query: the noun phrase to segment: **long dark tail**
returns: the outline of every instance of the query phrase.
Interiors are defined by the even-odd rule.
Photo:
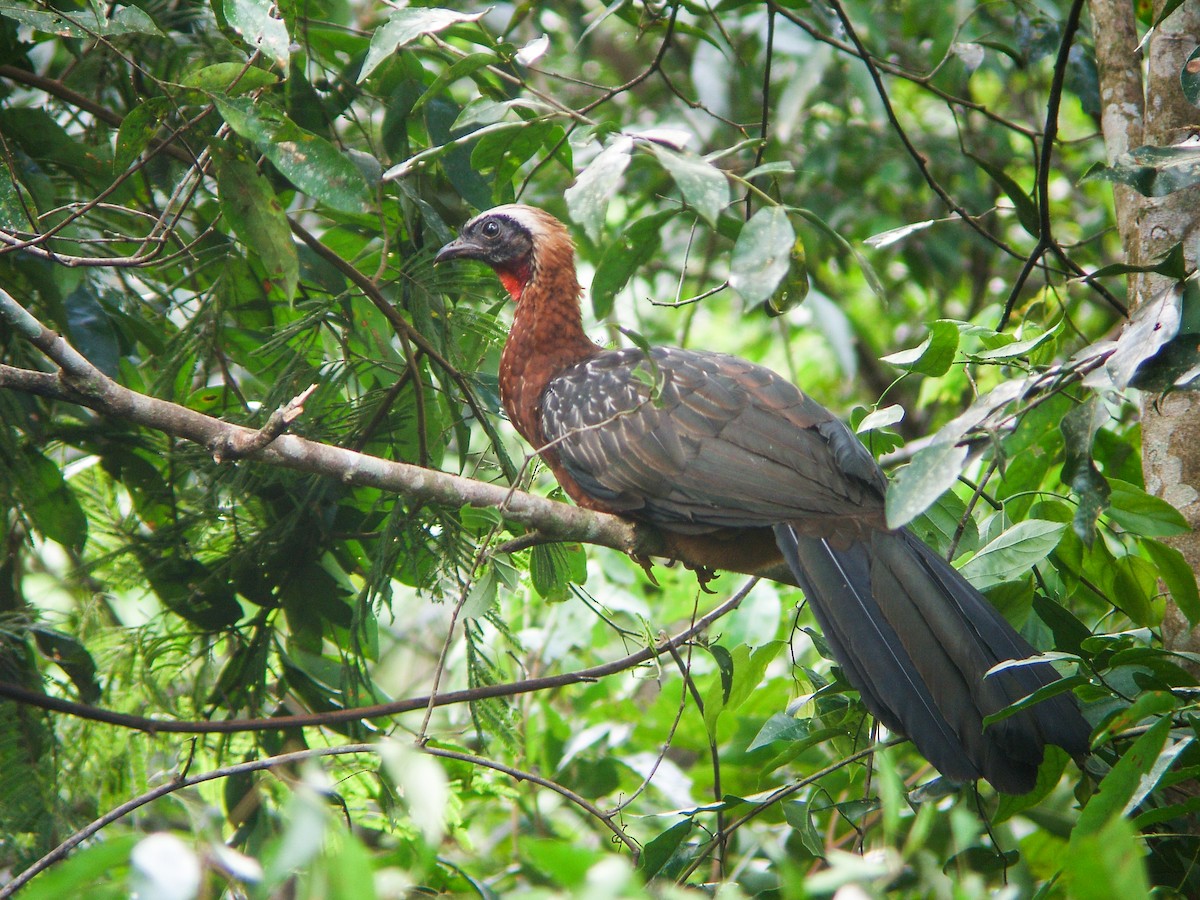
[[[1090,730],[1071,695],[1061,694],[985,728],[983,719],[1059,678],[1050,664],[1016,666],[984,678],[986,671],[1004,660],[1028,658],[1036,652],[976,589],[942,558],[908,531],[874,532],[870,538],[839,550],[823,539],[799,535],[788,525],[775,526],[776,541],[807,597],[833,653],[868,708],[890,730],[908,736],[924,756],[947,778],[964,781],[984,778],[1000,791],[1021,794],[1033,788],[1045,745],[1054,743],[1076,756],[1087,752]]]

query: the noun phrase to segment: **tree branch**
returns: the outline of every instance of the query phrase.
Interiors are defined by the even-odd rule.
[[[536,529],[555,540],[591,543],[641,555],[660,555],[671,548],[658,532],[610,515],[590,511],[504,487],[322,444],[292,435],[282,435],[270,443],[249,453],[248,458],[299,471],[335,478],[348,485],[369,486],[401,494],[418,504],[427,502],[500,508],[510,520]],[[0,288],[0,317],[61,368],[54,374],[0,365],[0,386],[85,406],[105,415],[118,418],[200,444],[219,460],[260,440],[258,430],[229,423],[170,402],[132,391],[109,379],[61,337],[44,326]]]
[[[474,688],[334,711],[263,718],[208,721],[186,721],[157,719],[112,711],[51,696],[14,683],[0,682],[0,696],[23,704],[84,719],[155,734],[162,733],[197,734],[272,731],[291,728],[324,726],[393,716],[434,706],[438,707],[529,693],[597,680],[632,668],[690,641],[716,621],[738,607],[758,580],[752,578],[730,598],[674,636],[607,663],[577,671],[501,684],[482,685]]]

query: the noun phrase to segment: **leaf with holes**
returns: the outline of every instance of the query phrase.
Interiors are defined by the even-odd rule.
[[[278,16],[278,10],[274,0],[225,0],[223,7],[227,21],[242,37],[249,46],[260,50],[278,65],[286,67],[290,58],[290,38],[285,21]]]
[[[222,116],[235,132],[253,142],[298,189],[334,209],[351,213],[365,213],[370,202],[368,188],[359,168],[335,146],[327,140],[302,129],[280,112],[261,105],[248,98],[218,98],[214,99]]]

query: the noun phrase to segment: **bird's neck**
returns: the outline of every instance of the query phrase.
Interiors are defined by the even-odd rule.
[[[545,444],[540,423],[541,398],[549,381],[569,367],[603,350],[584,333],[580,305],[580,287],[576,278],[573,257],[568,253],[564,260],[555,258],[542,259],[532,266],[529,279],[509,291],[517,302],[513,323],[501,357],[499,376],[500,396],[510,420],[526,440],[537,449]]]

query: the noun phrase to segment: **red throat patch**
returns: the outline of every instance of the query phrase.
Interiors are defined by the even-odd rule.
[[[510,269],[496,269],[497,274],[503,286],[515,302],[519,302],[531,276],[530,266],[527,262],[523,262]]]

